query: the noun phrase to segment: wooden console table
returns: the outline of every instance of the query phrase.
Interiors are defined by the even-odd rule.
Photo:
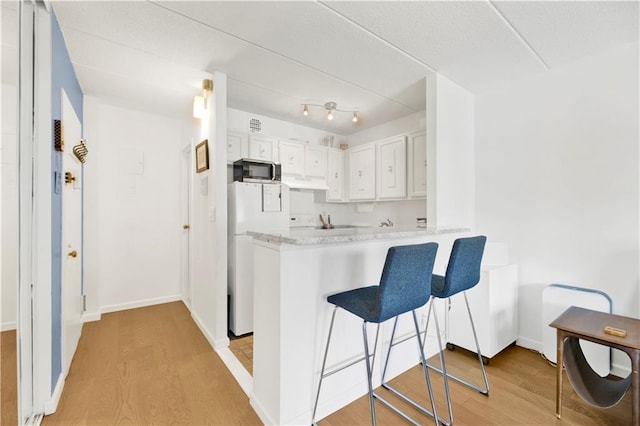
[[[630,384],[632,391],[632,426],[640,426],[640,320],[632,318],[595,311],[577,307],[570,307],[549,325],[557,329],[557,369],[556,392],[556,416],[561,419],[562,397],[562,378],[563,362],[567,367],[567,373],[570,378],[574,376],[581,386],[573,385],[577,393],[588,402],[594,405],[605,407],[615,405],[625,394]],[[630,377],[619,381],[613,381],[599,376],[588,366],[576,339],[582,339],[624,351],[631,358],[632,370]],[[604,333],[605,326],[626,330],[626,337],[619,337]],[[571,360],[565,359],[565,344],[573,357]]]

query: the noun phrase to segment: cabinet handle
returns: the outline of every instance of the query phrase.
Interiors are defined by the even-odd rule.
[[[426,168],[427,164],[427,160],[424,160],[424,165]]]
[[[393,168],[392,166],[388,166],[388,171],[389,173],[393,173]]]
[[[338,174],[336,171],[335,175],[335,179],[338,179]]]
[[[358,176],[361,177],[362,177],[362,173],[363,175],[362,171],[358,171]]]

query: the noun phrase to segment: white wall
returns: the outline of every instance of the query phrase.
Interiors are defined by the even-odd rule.
[[[185,132],[192,135],[193,148],[204,139],[208,139],[210,169],[197,174],[193,168],[192,178],[191,245],[192,278],[191,283],[191,314],[210,343],[216,349],[228,346],[227,329],[227,186],[226,168],[227,100],[227,84],[226,75],[219,73],[213,73],[214,93],[208,98],[207,117],[201,120],[195,120],[194,126],[186,126]]]
[[[549,283],[561,283],[603,290],[613,299],[613,313],[637,317],[639,311],[639,217],[638,44],[628,46],[549,71],[546,76],[514,83],[494,93],[478,96],[475,103],[476,119],[476,208],[477,230],[510,245],[511,261],[519,265],[519,287],[520,345],[541,348],[541,290]]]
[[[15,86],[3,84],[1,90],[2,101],[1,115],[1,144],[0,148],[1,188],[1,215],[0,219],[1,233],[1,282],[0,331],[15,329],[17,316],[18,258],[18,221],[17,130],[17,90]]]
[[[99,243],[86,256],[86,267],[98,267],[97,271],[86,270],[89,286],[98,281],[100,311],[105,312],[180,299],[180,187],[181,129],[181,123],[175,119],[105,104],[100,104],[98,116],[89,115],[85,130],[94,137],[88,140],[89,153],[86,166],[89,175],[85,195],[97,204],[86,204],[85,216],[87,225],[100,228],[87,231],[87,238],[94,237],[95,241],[87,241],[88,248],[95,242]],[[100,147],[91,148],[96,142]]]
[[[430,224],[436,224],[440,227],[453,226],[463,226],[474,228],[474,115],[473,95],[461,87],[440,75],[436,75],[435,90],[436,94],[435,105],[435,147],[427,150],[428,162],[428,169],[435,168],[435,176],[428,171],[428,179],[435,179],[434,183],[428,184],[428,199],[432,207],[427,216]],[[431,161],[435,153],[436,163]]]
[[[286,139],[295,139],[308,142],[313,145],[319,145],[324,136],[334,136],[334,146],[338,147],[340,143],[344,141],[344,136],[334,133],[324,131],[256,114],[235,109],[227,108],[227,128],[246,132],[250,132],[249,121],[254,118],[260,120],[261,124],[261,130],[259,134],[267,136],[276,137]]]

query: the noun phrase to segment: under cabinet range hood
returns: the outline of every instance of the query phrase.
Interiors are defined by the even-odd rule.
[[[296,176],[290,176],[282,175],[282,183],[286,184],[289,188],[294,189],[319,190],[328,190],[328,186],[326,180],[322,179],[316,179],[308,177]]]

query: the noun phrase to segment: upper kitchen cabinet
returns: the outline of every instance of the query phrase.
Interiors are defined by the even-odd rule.
[[[250,135],[249,138],[249,158],[267,161],[277,161],[278,155],[277,139],[267,137]]]
[[[305,145],[299,142],[280,140],[279,143],[279,161],[282,166],[282,174],[301,176],[305,173]]]
[[[377,186],[377,195],[378,199],[397,199],[406,197],[407,180],[406,159],[406,136],[400,136],[383,140],[377,143],[378,155]]]
[[[427,179],[426,166],[427,162],[426,153],[426,134],[424,130],[419,132],[413,133],[408,136],[408,183],[409,197],[416,198],[426,197],[427,187]]]
[[[283,182],[293,188],[310,189],[316,189],[320,190],[327,189],[326,175],[327,173],[327,151],[325,147],[309,145],[308,143],[290,140],[280,140],[278,145],[279,147],[279,161],[282,166],[282,176]]]
[[[369,144],[353,148],[348,151],[349,188],[349,200],[371,200],[375,199],[376,193],[376,144]]]
[[[327,179],[328,188],[327,195],[327,201],[344,201],[344,151],[333,148],[328,148]]]
[[[304,165],[304,169],[306,177],[325,179],[327,174],[327,149],[320,146],[310,146],[305,146]]]
[[[244,158],[248,156],[248,135],[245,133],[238,132],[230,130],[227,135],[227,163],[230,164],[239,159]]]

